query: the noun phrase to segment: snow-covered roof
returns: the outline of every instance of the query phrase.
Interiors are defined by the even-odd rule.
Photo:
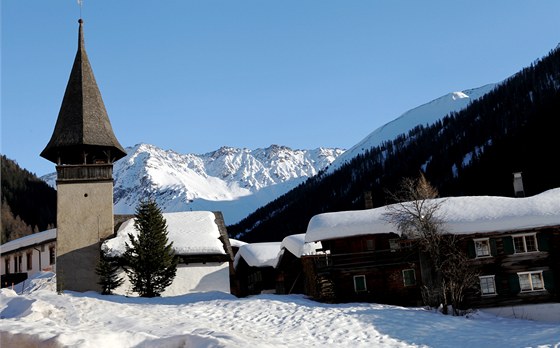
[[[230,238],[230,244],[232,247],[236,247],[238,248],[244,245],[248,243],[239,240]]]
[[[36,233],[16,239],[1,245],[0,250],[2,254],[22,248],[28,247],[34,245],[39,244],[52,239],[56,239],[57,229],[52,229]]]
[[[173,242],[173,248],[176,254],[181,255],[220,254],[226,254],[222,241],[219,239],[220,233],[214,213],[206,211],[191,211],[187,212],[164,213],[163,216],[167,222],[168,240]],[[129,219],[120,226],[116,237],[105,241],[101,248],[111,256],[121,256],[125,251],[125,243],[129,242],[128,233],[137,237],[138,233],[134,226],[134,219]]]
[[[236,268],[240,259],[243,258],[248,265],[252,267],[264,267],[268,266],[275,267],[277,262],[277,258],[281,247],[281,242],[266,242],[262,243],[254,243],[242,245],[236,255],[234,261],[234,267]]]
[[[451,233],[460,234],[492,232],[521,230],[533,228],[560,225],[560,188],[556,188],[531,197],[519,198],[488,196],[474,196],[439,198],[436,202],[441,202],[441,206],[436,215],[444,221],[446,230]],[[384,215],[387,211],[386,206],[373,209],[356,211],[349,211],[319,214],[310,219],[305,237],[305,242],[310,242],[368,234],[384,233],[393,232],[397,233],[397,229],[394,225],[387,221]]]
[[[292,254],[300,259],[302,255],[308,255],[315,254],[317,250],[322,248],[321,242],[317,242],[305,243],[305,234],[296,234],[285,237],[281,243],[281,249],[285,249],[292,253]]]

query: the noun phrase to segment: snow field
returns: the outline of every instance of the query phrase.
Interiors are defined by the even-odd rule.
[[[0,293],[0,307],[2,347],[21,347],[39,345],[43,347],[274,347],[551,347],[560,345],[560,324],[497,317],[488,313],[477,312],[465,317],[446,316],[420,308],[405,308],[386,305],[357,303],[345,304],[322,304],[310,300],[301,295],[262,295],[241,299],[225,293],[217,292],[198,293],[174,297],[152,298],[134,298],[114,295],[104,296],[91,292],[85,293],[68,292],[59,295],[49,290],[38,290],[29,294],[17,295],[13,290],[2,289]]]

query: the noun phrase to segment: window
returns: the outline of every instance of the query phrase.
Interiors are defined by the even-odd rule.
[[[354,287],[356,292],[363,292],[367,291],[366,280],[365,275],[357,275],[359,276],[354,276]]]
[[[7,256],[4,261],[5,265],[5,273],[8,274],[10,273],[10,260]]]
[[[366,240],[366,250],[370,251],[374,250],[375,246],[374,240],[373,239],[370,239]]]
[[[23,272],[23,259],[22,255],[19,255],[17,258],[18,264],[18,268],[19,272]]]
[[[488,238],[483,238],[485,239],[475,239],[474,241],[476,257],[486,257],[491,256],[490,249],[490,243]]]
[[[524,253],[538,251],[538,247],[537,243],[536,234],[532,234],[516,235],[513,236],[514,252],[517,253]]]
[[[518,273],[520,287],[522,292],[526,292],[544,290],[544,284],[543,280],[542,271],[537,271],[533,272],[526,272]]]
[[[55,252],[55,248],[54,246],[50,246],[49,249],[49,261],[50,265],[51,265],[55,264],[56,258]]]
[[[32,270],[32,252],[27,252],[26,254],[26,258],[27,270]]]
[[[393,252],[397,250],[406,248],[410,248],[414,246],[414,241],[410,239],[390,239],[389,242],[390,250]]]
[[[404,286],[412,286],[416,285],[415,269],[406,269],[402,271],[403,275],[403,280]]]
[[[484,295],[495,295],[496,293],[495,278],[494,274],[489,276],[479,276],[480,282],[481,293],[484,297]]]

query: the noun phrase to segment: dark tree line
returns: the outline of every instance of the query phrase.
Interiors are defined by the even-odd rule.
[[[556,49],[505,81],[489,93],[460,112],[450,114],[429,126],[419,126],[358,156],[332,174],[319,173],[294,189],[258,210],[237,224],[227,227],[231,236],[248,242],[279,241],[287,235],[304,233],[311,216],[324,212],[358,209],[364,209],[364,193],[368,191],[373,194],[373,205],[377,207],[390,203],[385,193],[395,190],[402,178],[417,176],[420,169],[443,196],[472,195],[488,195],[513,196],[513,172],[522,172],[526,195],[530,196],[560,186],[560,176],[555,170],[560,144],[556,139],[560,121],[560,49]]]
[[[2,197],[1,230],[1,243],[5,243],[11,240],[33,233],[45,230],[54,227],[56,222],[56,191],[34,174],[22,168],[14,161],[2,155],[1,160],[1,193]]]

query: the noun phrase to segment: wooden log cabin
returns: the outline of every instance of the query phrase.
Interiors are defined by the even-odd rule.
[[[265,243],[254,243],[241,245],[234,259],[233,265],[236,280],[233,293],[239,297],[244,297],[264,293],[274,293],[276,288],[276,275],[275,268],[281,244],[280,242],[269,242]]]
[[[357,236],[322,240],[324,255],[306,256],[304,262],[308,263],[307,269],[314,270],[308,282],[317,284],[317,288],[310,295],[322,300],[332,302],[373,302],[400,305],[416,306],[421,304],[421,295],[420,290],[421,282],[420,260],[417,246],[413,241],[400,238],[396,233],[373,233]]]
[[[469,256],[469,265],[479,273],[479,283],[467,291],[463,307],[507,306],[527,303],[560,302],[560,189],[553,189],[532,197],[517,198],[499,197],[454,197],[438,199],[441,203],[440,215],[446,232],[459,237],[461,249]],[[419,252],[414,239],[405,239],[386,217],[387,207],[372,209],[319,214],[311,218],[305,238],[306,242],[322,242],[324,255],[308,255],[301,257],[308,282],[317,284],[308,293],[311,297],[324,301],[334,302],[363,301],[405,305],[418,305],[421,301],[420,289],[423,279],[428,279],[425,255]]]

